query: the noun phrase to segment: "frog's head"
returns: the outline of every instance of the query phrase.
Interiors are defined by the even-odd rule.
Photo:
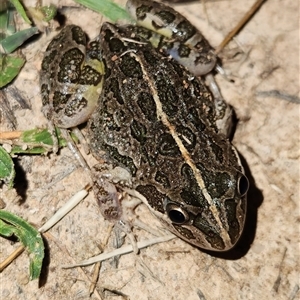
[[[170,231],[186,241],[198,247],[209,250],[216,251],[227,251],[234,247],[242,233],[246,216],[246,196],[249,184],[247,178],[240,170],[232,171],[230,173],[222,172],[207,172],[201,179],[205,186],[204,190],[199,188],[197,173],[194,175],[190,166],[184,164],[181,168],[182,172],[186,174],[182,177],[188,178],[189,183],[184,187],[179,190],[174,190],[164,195],[153,186],[149,185],[136,187],[138,191],[147,197],[147,202],[151,210]]]

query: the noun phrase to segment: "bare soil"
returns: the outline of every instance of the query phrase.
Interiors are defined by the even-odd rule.
[[[224,97],[235,109],[238,120],[233,142],[243,158],[251,184],[248,196],[248,217],[244,235],[238,247],[229,253],[207,253],[186,243],[178,238],[140,250],[139,259],[133,254],[121,256],[117,266],[110,260],[102,263],[95,293],[89,298],[89,287],[93,266],[83,268],[61,269],[62,265],[80,261],[112,249],[112,238],[105,242],[110,233],[110,222],[104,221],[92,193],[68,215],[47,233],[47,268],[40,288],[37,280],[29,282],[28,267],[28,257],[25,252],[0,274],[0,299],[104,299],[180,299],[185,300],[214,299],[300,299],[299,290],[299,107],[299,2],[292,0],[268,0],[221,54],[224,69],[233,81],[227,81],[218,74],[216,77]],[[78,166],[68,149],[62,149],[58,155],[38,156],[20,156],[14,159],[17,165],[17,176],[15,190],[8,190],[4,185],[0,196],[6,204],[6,210],[13,212],[39,227],[76,192],[85,186],[87,179],[85,173]],[[18,130],[46,127],[47,122],[41,111],[41,100],[38,81],[41,61],[47,45],[55,33],[45,34],[22,50],[27,62],[19,76],[11,86],[15,87],[29,108],[21,106],[14,97],[10,97],[10,105],[16,118]],[[213,46],[219,45],[223,38],[246,12],[255,1],[234,0],[197,2],[174,6],[204,33]],[[82,26],[92,39],[96,36],[104,19],[88,9],[80,8],[71,1],[51,1],[64,7],[61,13],[66,16],[66,23],[73,23]],[[137,214],[150,226],[161,226],[144,206],[137,208]],[[2,260],[19,246],[1,238],[0,256]],[[149,239],[151,235],[141,230],[135,230],[138,240]],[[10,130],[8,120],[3,120],[0,130]],[[90,155],[86,157],[90,165],[96,162]]]

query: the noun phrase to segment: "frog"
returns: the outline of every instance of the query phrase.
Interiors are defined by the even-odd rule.
[[[223,129],[218,127],[217,119],[219,115],[212,94],[203,81],[173,59],[158,53],[148,41],[137,35],[133,35],[130,27],[114,25],[110,23],[103,23],[99,39],[102,49],[102,56],[106,71],[103,89],[97,107],[88,121],[89,143],[92,153],[96,159],[108,162],[114,167],[121,167],[128,171],[132,178],[132,188],[144,197],[151,212],[163,223],[164,227],[184,240],[200,248],[217,251],[225,251],[231,249],[237,242],[243,229],[246,215],[246,198],[248,183],[237,152],[230,142]],[[103,214],[108,218],[116,220],[122,218],[122,206],[116,198],[113,202],[107,198],[102,203],[103,191],[103,178],[94,180],[95,196],[104,208]]]
[[[194,53],[198,44],[187,44],[173,36],[171,40],[165,40],[158,51],[145,36],[145,30],[137,25],[114,25],[106,21],[102,26],[98,37],[90,43],[90,49],[85,55],[83,47],[85,43],[82,38],[67,50],[80,49],[79,69],[85,68],[86,64],[96,71],[97,84],[91,84],[91,92],[84,82],[67,80],[67,85],[58,85],[54,79],[59,78],[60,65],[65,58],[64,41],[74,39],[71,34],[75,27],[69,24],[58,36],[56,42],[50,43],[42,65],[42,73],[44,77],[41,81],[44,108],[44,112],[48,118],[61,126],[71,127],[84,120],[88,122],[88,142],[92,155],[99,161],[105,162],[104,167],[98,165],[92,169],[93,190],[103,216],[112,221],[125,220],[120,194],[123,185],[110,180],[107,170],[130,177],[127,184],[141,196],[150,210],[162,223],[169,230],[187,242],[199,248],[216,251],[228,251],[236,245],[242,233],[245,222],[247,209],[247,192],[249,184],[238,154],[228,137],[231,129],[231,107],[221,99],[216,100],[200,76],[213,70],[216,59],[210,46],[207,55]],[[60,92],[69,91],[69,87],[75,91],[75,96],[91,94],[92,104],[88,104],[87,114],[82,119],[75,114],[63,125],[64,111],[67,101],[55,99],[56,90]],[[178,61],[182,42],[184,49],[192,49],[191,59],[199,58],[201,72],[194,74],[195,69],[186,56],[182,61]],[[154,5],[156,10],[176,14],[175,20],[183,20],[178,13],[165,5],[150,1],[140,0],[143,6]],[[175,58],[171,57],[172,49],[170,42],[174,45]],[[151,39],[152,33],[147,30],[146,34]],[[66,61],[73,64],[73,58]],[[170,25],[158,23],[162,27]],[[152,13],[148,8],[147,15]]]

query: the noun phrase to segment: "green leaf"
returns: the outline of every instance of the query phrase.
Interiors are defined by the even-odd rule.
[[[40,129],[36,128],[38,129],[33,129],[23,132],[19,138],[20,142],[24,144],[24,147],[17,145],[13,145],[10,153],[11,155],[16,154],[43,154],[49,152],[49,150],[52,150],[53,140],[50,132],[46,129]],[[58,143],[59,147],[63,147],[67,146],[66,140],[62,138],[60,130],[56,127],[56,134],[58,138]],[[72,138],[77,144],[78,139],[75,135],[71,133]]]
[[[0,219],[0,235],[7,237],[9,237],[13,235],[16,230],[15,227],[11,226],[4,222]]]
[[[17,154],[43,154],[49,152],[49,148],[47,151],[46,147],[38,146],[31,147],[27,147],[15,146],[15,144],[12,148],[11,152],[10,152],[12,155]]]
[[[10,187],[12,187],[15,176],[14,164],[10,156],[3,147],[0,146],[0,179],[5,181],[9,186]]]
[[[53,142],[52,137],[50,133],[47,129],[40,129],[36,128],[38,129],[34,129],[26,131],[23,132],[20,137],[20,141],[25,143],[28,144],[32,143],[37,144],[53,145]]]
[[[25,11],[21,3],[19,2],[21,1],[15,0],[10,0],[10,1],[15,7],[18,12],[22,17],[25,21],[26,23],[31,24],[31,22],[27,16]]]
[[[0,58],[0,70],[1,68],[0,77],[0,88],[4,87],[6,85],[14,79],[18,74],[23,65],[24,65],[25,61],[24,59],[13,55],[5,55],[1,57]]]
[[[44,245],[43,240],[40,233],[31,225],[21,218],[7,211],[0,210],[0,235],[7,237],[14,235],[18,237],[21,243],[22,243],[29,253],[30,265],[30,280],[37,279],[39,276],[41,271],[44,254]]]
[[[20,139],[20,141],[25,143],[29,145],[30,147],[30,144],[35,144],[35,145],[39,144],[42,146],[44,145],[53,146],[53,137],[52,137],[50,132],[46,129],[40,129],[36,128],[31,130],[25,131],[21,134]],[[58,139],[58,143],[59,147],[64,147],[67,145],[66,141],[62,138],[61,133],[59,128],[55,128],[56,132],[56,135]],[[44,152],[43,153],[48,151],[48,150],[44,148]],[[74,137],[72,134],[72,138],[74,139]],[[76,138],[75,136],[75,140],[76,142]],[[27,153],[29,152],[25,152],[23,153]]]
[[[40,32],[39,31],[37,27],[32,27],[17,32],[9,36],[8,36],[0,42],[0,44],[5,52],[6,53],[8,54],[13,52],[15,50],[27,40],[27,39],[36,34]]]
[[[16,29],[14,19],[15,14],[15,10],[12,6],[8,5],[7,1],[6,0],[6,5],[2,3],[0,4],[0,8],[3,9],[0,14],[0,24],[1,36],[0,40],[5,37],[14,33],[15,33]]]
[[[33,130],[24,131],[21,135],[19,139],[22,144],[23,142],[25,147],[23,147],[18,145],[16,146],[14,145],[10,151],[11,155],[16,154],[43,154],[49,152],[49,147],[46,146],[53,146],[53,142],[52,137],[50,133],[47,129],[31,129]],[[59,146],[65,146],[64,140],[59,139]]]
[[[130,16],[124,8],[122,8],[110,0],[97,0],[99,1],[91,0],[75,0],[75,2],[79,3],[87,7],[88,8],[93,10],[102,14],[114,22],[121,20],[131,20]]]
[[[1,36],[0,40],[4,37],[6,32],[8,21],[8,13],[5,11],[1,11],[0,14],[0,22]],[[1,6],[0,8],[1,10]]]

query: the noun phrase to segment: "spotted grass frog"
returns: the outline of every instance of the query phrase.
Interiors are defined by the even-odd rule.
[[[202,248],[220,251],[228,250],[236,243],[240,236],[244,225],[246,209],[246,195],[248,184],[236,150],[216,124],[217,114],[212,95],[204,83],[171,58],[163,56],[159,53],[144,39],[136,35],[128,28],[106,23],[102,25],[99,39],[106,70],[104,86],[98,105],[88,122],[91,149],[95,157],[109,162],[116,166],[120,166],[129,171],[133,179],[133,187],[146,198],[150,209],[163,223],[171,231],[190,243]],[[95,180],[96,190],[98,184]]]
[[[98,101],[95,109],[88,121],[89,143],[92,153],[97,159],[105,161],[115,167],[122,168],[130,174],[133,188],[146,198],[148,207],[169,230],[188,242],[202,248],[217,251],[227,251],[235,245],[242,233],[246,215],[246,196],[248,184],[237,152],[228,139],[225,127],[230,128],[230,120],[219,122],[224,114],[219,111],[228,110],[228,104],[216,105],[211,93],[202,80],[172,58],[162,54],[153,47],[145,37],[142,29],[103,23],[99,37],[93,42],[96,50],[87,55],[97,59],[96,70],[105,69],[104,83],[99,100],[98,95],[101,85],[92,85],[92,94]],[[121,204],[118,198],[112,199],[117,194],[114,185],[108,184],[102,176],[97,177],[94,172],[94,190],[104,217],[114,220],[122,218]],[[44,110],[52,118],[64,119],[64,113],[58,114],[65,107],[55,95],[57,91],[42,81],[42,87]],[[59,77],[59,69],[51,65],[51,59],[49,55],[50,77]],[[175,15],[174,11],[161,4],[154,4],[161,5],[160,9]],[[211,59],[209,70],[215,62],[210,50],[206,57]],[[60,59],[59,63],[65,59],[64,50],[59,55]],[[177,41],[174,53],[180,53]],[[79,49],[83,42],[76,42],[79,46],[73,49]],[[67,86],[75,83],[68,79]],[[53,108],[57,98],[57,111]],[[57,37],[60,41],[57,45],[62,45],[61,37]],[[169,43],[162,47],[168,50]],[[66,35],[65,39],[74,39],[70,36]],[[63,84],[58,92],[64,91]],[[80,87],[80,81],[74,84]],[[88,94],[89,89],[82,88]],[[57,86],[53,80],[52,87]],[[80,62],[85,61],[82,55]],[[180,19],[176,13],[175,19]],[[66,32],[72,28],[68,26]],[[56,59],[54,53],[52,59]]]

